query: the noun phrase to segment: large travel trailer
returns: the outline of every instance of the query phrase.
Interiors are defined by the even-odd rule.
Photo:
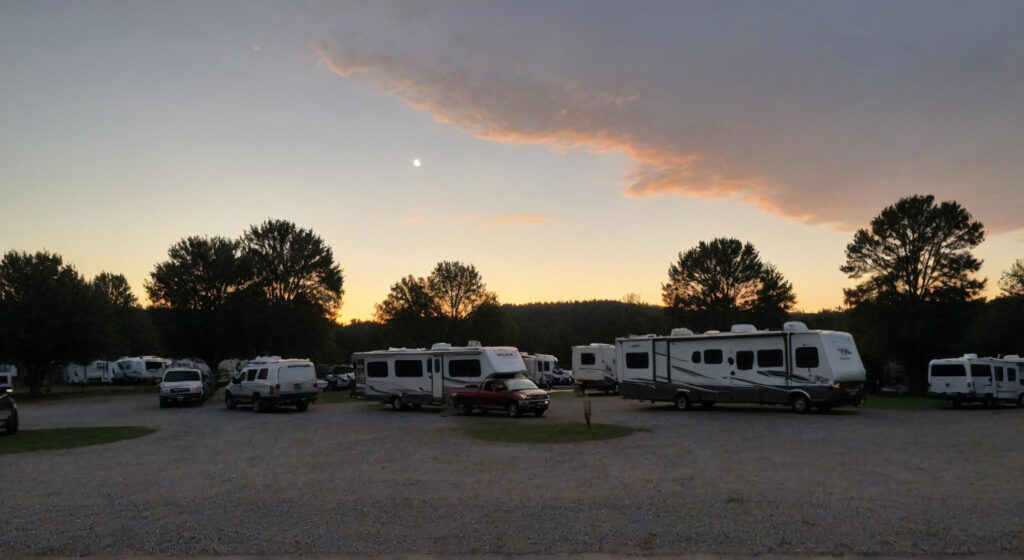
[[[930,360],[928,372],[928,396],[951,401],[953,407],[957,408],[966,403],[979,402],[989,406],[998,401],[1015,402],[1024,405],[1024,390],[1021,385],[1021,369],[1024,362],[1015,355],[1001,359],[980,357],[976,354],[966,354],[961,357]]]
[[[688,329],[674,329],[669,336],[650,335],[616,338],[617,375],[621,397],[629,399],[673,402],[678,410],[687,410],[694,404],[709,406],[718,403],[746,403],[790,405],[796,413],[807,413],[812,406],[824,412],[835,406],[848,404],[859,405],[864,395],[865,370],[851,335],[843,332],[810,330],[801,322],[787,322],[781,331],[759,331],[752,325],[734,325],[728,333],[713,331],[697,335]]]
[[[88,364],[85,369],[85,374],[86,382],[93,383],[112,383],[116,377],[122,377],[116,363],[102,360],[96,360]]]
[[[610,393],[618,390],[618,380],[616,374],[615,346],[610,344],[595,343],[589,345],[572,347],[572,362],[573,376],[584,392],[590,389],[598,389]]]
[[[171,364],[171,360],[153,356],[144,356],[140,357],[125,357],[116,361],[116,365],[124,381],[128,383],[138,384],[139,383],[158,383],[162,378],[166,370]]]
[[[63,366],[62,371],[62,381],[66,384],[86,384],[86,369],[82,364],[70,363]]]
[[[446,343],[435,344],[429,349],[392,348],[387,350],[353,353],[356,386],[352,393],[356,398],[380,401],[400,411],[422,405],[445,404],[445,391],[478,386],[487,376],[496,373],[526,373],[526,367],[518,350],[513,347],[484,347],[475,341],[471,341],[464,347],[455,347]]]
[[[540,387],[547,387],[551,385],[555,374],[559,371],[557,358],[553,355],[541,354],[533,354],[522,352],[520,354],[526,367],[527,377]]]

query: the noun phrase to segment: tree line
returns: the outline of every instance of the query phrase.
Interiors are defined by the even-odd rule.
[[[928,359],[974,351],[984,354],[1024,353],[1024,337],[1015,326],[1024,309],[1024,258],[1013,263],[998,280],[1002,295],[988,302],[979,296],[987,282],[975,277],[982,264],[971,252],[984,240],[984,227],[956,202],[936,202],[930,194],[901,198],[853,235],[840,270],[859,283],[844,292],[844,307],[810,314],[793,313],[796,297],[790,282],[748,242],[726,237],[699,242],[670,263],[662,290],[662,306],[644,305],[634,293],[621,300],[503,305],[473,265],[454,261],[439,262],[427,276],[408,275],[397,280],[376,307],[374,320],[337,324],[344,297],[344,273],[326,242],[312,231],[280,219],[252,226],[236,238],[189,236],[170,246],[166,259],[155,264],[144,285],[151,305],[143,309],[122,275],[104,272],[89,281],[55,254],[8,252],[0,263],[0,363],[17,363],[27,374],[32,392],[39,393],[46,374],[66,363],[144,354],[203,358],[214,365],[223,358],[275,354],[306,357],[329,363],[347,362],[352,352],[396,346],[424,347],[441,340],[460,344],[472,338],[491,345],[513,345],[527,351],[553,354],[567,362],[570,347],[637,333],[666,333],[672,326],[725,330],[737,322],[777,328],[788,319],[804,320],[810,327],[851,331],[871,373],[892,361],[904,365],[914,389],[921,391]]]

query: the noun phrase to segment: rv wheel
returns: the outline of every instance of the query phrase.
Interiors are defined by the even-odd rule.
[[[688,410],[690,407],[690,402],[688,398],[688,395],[684,393],[680,393],[675,397],[674,401],[674,405],[677,410],[682,411]]]
[[[5,429],[7,435],[13,435],[17,433],[19,428],[19,421],[17,413],[11,415],[8,419]]]
[[[798,414],[805,414],[811,409],[811,404],[808,398],[804,395],[798,394],[792,398],[791,406],[793,411]]]

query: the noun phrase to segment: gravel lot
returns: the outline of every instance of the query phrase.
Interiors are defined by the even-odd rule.
[[[645,427],[649,431],[602,442],[566,444],[498,444],[467,439],[457,428],[477,423],[532,424],[582,419],[581,399],[557,396],[545,418],[459,417],[438,410],[395,412],[364,403],[315,405],[305,414],[287,410],[257,415],[243,408],[230,412],[216,399],[201,407],[159,409],[153,394],[22,405],[22,429],[74,426],[147,425],[160,430],[145,438],[79,449],[0,456],[4,480],[0,541],[6,555],[287,554],[558,554],[584,552],[655,554],[683,553],[925,555],[960,553],[1018,555],[1024,552],[1024,410],[1014,408],[919,411],[836,410],[829,414],[796,415],[781,407],[723,407],[680,413],[665,407],[608,397],[593,397],[593,421]]]

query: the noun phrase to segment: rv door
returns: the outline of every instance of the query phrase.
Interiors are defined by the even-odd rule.
[[[442,370],[442,361],[441,354],[427,357],[428,362],[427,369],[431,376],[432,397],[440,402],[444,397],[444,376]]]

